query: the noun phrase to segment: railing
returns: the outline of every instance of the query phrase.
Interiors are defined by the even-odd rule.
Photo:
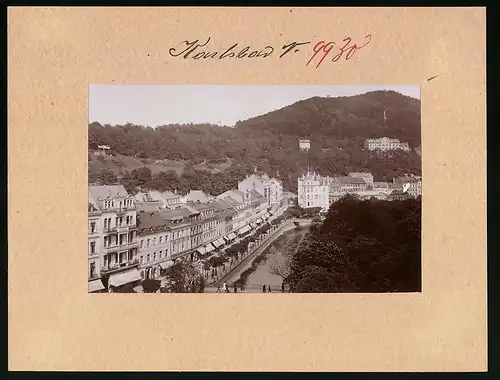
[[[122,250],[126,250],[139,247],[139,243],[137,240],[136,242],[124,243],[111,246],[104,247],[103,249],[103,253],[107,254],[113,252]]]
[[[134,267],[139,265],[139,259],[136,257],[131,260],[123,262],[124,263],[114,263],[110,265],[109,264],[105,266],[101,267],[101,272],[106,272],[115,271],[126,268]]]

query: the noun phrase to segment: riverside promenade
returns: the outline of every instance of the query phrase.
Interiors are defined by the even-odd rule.
[[[291,219],[282,222],[280,225],[276,226],[270,230],[266,234],[262,235],[260,240],[251,245],[245,255],[239,260],[235,261],[232,265],[228,265],[225,270],[220,273],[218,277],[207,286],[209,293],[212,289],[209,288],[217,288],[217,285],[221,285],[225,282],[231,284],[238,280],[243,272],[251,267],[253,260],[265,250],[280,236],[284,233],[296,227],[295,223],[298,223],[302,226],[311,224],[312,219]]]

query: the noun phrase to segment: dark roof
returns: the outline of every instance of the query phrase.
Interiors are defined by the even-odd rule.
[[[158,211],[154,212],[143,212],[138,215],[137,222],[137,227],[141,230],[148,230],[153,228],[153,230],[160,229],[165,229],[168,225],[165,219],[161,215]]]

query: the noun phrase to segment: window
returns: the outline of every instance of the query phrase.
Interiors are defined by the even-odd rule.
[[[95,222],[91,222],[90,227],[91,225],[91,233],[94,233],[95,231],[96,224]]]
[[[145,241],[141,240],[140,243],[140,248],[143,248],[143,242]]]
[[[153,255],[153,261],[156,261],[157,260],[157,256],[156,251]]]
[[[150,262],[150,254],[148,254],[147,257],[147,262]]]
[[[107,219],[104,219],[104,228],[107,229],[108,228],[108,224]]]
[[[140,262],[142,265],[143,261],[143,257],[141,254],[140,258]]]
[[[156,243],[156,238],[153,238],[153,244],[155,247]]]
[[[147,247],[151,246],[150,245],[150,239],[147,239]],[[148,261],[149,261],[149,260],[148,259]]]
[[[159,257],[160,259],[163,258],[163,251],[160,251],[159,253]]]
[[[115,221],[116,225],[117,227],[119,223],[119,219],[117,216]]]
[[[93,254],[95,253],[95,243],[93,240],[90,244],[90,253]]]
[[[159,244],[162,244],[162,241],[163,237],[161,235],[159,238]]]
[[[90,276],[91,278],[95,277],[96,273],[95,272],[95,262],[91,262],[90,265]]]

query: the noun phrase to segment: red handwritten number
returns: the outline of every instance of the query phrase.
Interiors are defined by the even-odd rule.
[[[371,42],[371,35],[366,35],[365,38],[369,39],[364,45],[358,46],[356,44],[350,45],[353,40],[349,37],[342,40],[345,44],[340,48],[338,54],[333,57],[332,62],[336,62],[345,55],[345,60],[349,60],[354,54],[358,50],[364,47]],[[313,54],[305,66],[308,66],[310,62],[314,60],[318,53],[322,52],[324,53],[322,57],[316,66],[317,69],[321,65],[323,61],[330,52],[335,44],[335,42],[329,42],[325,44],[325,41],[320,41],[314,46],[313,50]]]
[[[324,52],[323,56],[317,65],[316,68],[320,67],[319,66],[330,52],[335,44],[334,42],[330,42],[326,44],[325,43],[324,41],[320,41],[314,46],[313,51],[314,53],[310,59],[307,63],[306,66],[315,58],[318,53],[322,51]]]

